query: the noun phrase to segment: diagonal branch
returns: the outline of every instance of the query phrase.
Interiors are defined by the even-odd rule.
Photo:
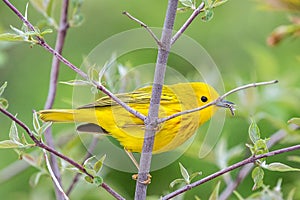
[[[83,164],[85,160],[92,156],[92,153],[96,147],[97,143],[98,143],[98,139],[97,137],[93,137],[91,144],[90,144],[85,156],[84,157],[82,164]],[[80,176],[81,176],[81,173],[77,173],[74,177],[66,193],[68,196],[74,188],[78,181]]]
[[[173,37],[171,41],[172,46],[176,41],[184,32],[190,25],[193,21],[203,10],[201,10],[205,7],[205,3],[203,2],[197,7],[199,8],[196,8],[188,19],[182,26],[178,31]]]
[[[49,52],[75,72],[83,78],[92,82],[92,83],[97,89],[101,91],[121,106],[129,112],[138,118],[144,121],[146,117],[142,114],[132,108],[118,98],[111,92],[98,82],[94,80],[90,80],[90,79],[87,74],[82,71],[56,51],[49,45],[48,45],[44,39],[39,36],[36,36],[39,45],[41,46]],[[35,30],[32,24],[27,20],[24,17],[20,12],[20,11],[15,8],[9,1],[10,0],[3,0],[3,2],[21,19],[32,31],[36,31]]]
[[[161,42],[157,37],[154,32],[150,29],[150,27],[143,22],[129,14],[129,13],[125,11],[121,13],[127,16],[127,17],[136,22],[146,29],[151,36],[155,41],[159,47],[162,47],[162,43]]]
[[[238,186],[244,179],[247,176],[254,166],[253,162],[242,167],[239,172],[235,180],[231,181],[226,187],[220,195],[219,198],[219,200],[225,200],[229,198],[229,197]],[[283,139],[287,134],[286,130],[282,129],[273,134],[270,138],[267,143],[267,147],[269,148]],[[297,125],[292,124],[289,126],[291,130],[295,130],[299,128]]]
[[[93,179],[95,177],[87,171],[84,167],[75,161],[59,152],[51,147],[50,147],[45,144],[40,140],[35,137],[28,126],[12,114],[6,110],[0,107],[0,112],[1,112],[15,122],[22,128],[25,130],[25,131],[35,144],[36,146],[41,148],[59,157],[75,167],[76,168],[83,173]],[[121,196],[115,191],[105,183],[102,183],[100,186],[103,188],[118,200],[123,200],[126,199]]]
[[[230,166],[217,172],[206,177],[200,180],[193,183],[187,185],[169,194],[162,197],[161,200],[167,200],[179,195],[180,194],[205,183],[222,175],[235,169],[248,164],[250,163],[254,163],[255,161],[259,159],[268,157],[292,151],[299,150],[300,150],[300,145],[295,145],[293,146],[276,150],[263,154],[252,156],[244,160]]]

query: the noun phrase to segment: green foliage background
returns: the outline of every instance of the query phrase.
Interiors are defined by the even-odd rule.
[[[205,23],[198,17],[187,30],[186,34],[194,39],[204,47],[214,60],[222,74],[226,88],[230,89],[240,84],[266,80],[279,79],[279,84],[251,91],[244,95],[234,95],[229,99],[238,105],[237,117],[228,117],[222,135],[230,148],[239,144],[244,150],[241,155],[230,162],[241,160],[247,152],[245,144],[248,140],[247,130],[249,125],[249,117],[252,113],[257,120],[263,137],[268,137],[277,130],[287,125],[287,120],[300,114],[299,100],[300,94],[299,86],[300,62],[300,40],[295,38],[288,38],[276,47],[270,47],[266,45],[266,38],[275,27],[288,21],[286,12],[268,11],[260,9],[260,4],[252,0],[231,0],[224,5],[215,9],[215,15],[212,21]],[[129,1],[89,0],[84,3],[82,12],[85,19],[83,24],[77,28],[71,28],[68,32],[63,55],[79,67],[84,58],[97,44],[114,34],[137,27],[138,25],[121,14],[124,9],[150,26],[161,27],[163,23],[167,1],[156,0],[148,1],[133,0]],[[32,47],[24,43],[0,43],[0,84],[2,85],[4,81],[8,81],[8,86],[3,96],[9,101],[9,112],[18,113],[18,117],[31,127],[32,121],[32,110],[42,109],[47,96],[49,77],[52,55],[36,45]],[[30,187],[28,183],[31,175],[38,170],[30,167],[8,180],[4,180],[4,175],[11,175],[17,171],[17,167],[12,167],[10,171],[4,171],[19,158],[13,150],[0,150],[0,196],[10,199],[41,199],[54,199],[50,177],[42,177],[40,183],[34,188]],[[170,190],[169,183],[180,176],[179,161],[191,172],[202,171],[204,177],[218,170],[215,164],[215,157],[212,153],[206,158],[201,160],[190,150],[176,162],[165,168],[152,173],[153,178],[148,192],[150,196],[156,197]],[[131,174],[120,172],[106,168],[104,172],[104,180],[128,199],[133,198],[135,182],[130,178]],[[274,187],[278,179],[283,177],[283,191],[285,197],[293,187],[300,188],[300,172],[288,172],[284,173],[266,172],[265,184]],[[112,199],[102,188],[97,188],[83,181],[75,188],[70,199]],[[1,2],[0,7],[1,18],[0,23],[0,29],[3,33],[8,30],[10,25],[21,27],[21,21]],[[59,84],[54,107],[59,108],[70,107],[69,103],[72,99],[72,87]],[[207,199],[217,182],[216,180],[189,191],[183,199],[193,199],[195,195]],[[75,145],[68,149],[63,143],[58,149],[77,160],[81,159],[85,152],[82,145],[74,139]],[[0,140],[7,139],[11,120],[0,114]],[[237,191],[244,196],[250,195],[253,183],[249,176],[241,185]],[[63,139],[65,130],[70,131],[71,125],[54,125],[55,140]],[[59,79],[63,81],[74,79],[76,74],[63,65],[60,72]],[[299,163],[286,161],[287,154],[267,159],[271,161],[280,161],[299,168]],[[179,29],[189,16],[190,12],[177,15],[175,29]],[[37,22],[42,16],[29,5],[29,18],[32,23]],[[24,12],[26,1],[14,1],[15,6]],[[45,39],[54,47],[55,34],[48,34]],[[69,184],[71,173],[67,171],[63,183]],[[134,62],[142,62],[148,56],[139,56]],[[300,142],[299,136],[292,135],[294,143]],[[279,144],[271,149],[279,148],[289,144]],[[300,198],[300,191],[296,190],[295,199]],[[21,167],[23,161],[16,161]],[[226,185],[222,181],[221,190]],[[295,152],[289,155],[300,154]]]

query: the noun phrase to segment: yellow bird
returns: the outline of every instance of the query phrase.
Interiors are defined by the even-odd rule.
[[[38,112],[42,121],[63,122],[78,122],[83,124],[78,126],[78,131],[95,132],[100,132],[105,133],[115,138],[128,152],[141,152],[143,144],[145,128],[144,122],[127,111],[122,107],[108,97],[103,97],[96,101],[95,103],[83,106],[76,109],[60,109],[42,110]],[[231,102],[222,100],[215,105],[206,108],[200,111],[176,117],[159,125],[155,137],[153,149],[153,153],[159,153],[169,151],[174,149],[182,144],[192,136],[199,127],[213,116],[218,107],[230,107]],[[162,89],[161,101],[159,111],[160,118],[169,116],[182,111],[200,107],[212,101],[216,100],[219,96],[215,89],[206,83],[198,82],[181,83],[170,85],[164,85]],[[117,97],[134,109],[147,116],[150,101],[152,86],[147,86],[128,93],[115,94]]]

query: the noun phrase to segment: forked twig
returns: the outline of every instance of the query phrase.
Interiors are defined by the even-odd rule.
[[[147,31],[155,41],[159,47],[162,47],[162,43],[161,42],[157,37],[154,32],[150,29],[150,27],[143,22],[138,19],[134,17],[126,11],[123,11],[122,14],[126,15],[128,18],[136,22],[146,29]]]
[[[210,106],[215,105],[219,102],[221,101],[231,94],[236,92],[242,90],[249,88],[254,87],[265,85],[268,85],[278,83],[278,80],[272,80],[274,81],[269,81],[263,82],[253,83],[242,86],[235,88],[224,94],[215,100],[203,106],[189,110],[182,111],[164,118],[159,119],[158,122],[158,123],[162,123],[166,121],[174,118],[179,116],[202,110]],[[228,104],[227,105],[227,106],[230,110],[232,114],[234,114],[232,105]]]
[[[92,83],[97,89],[101,91],[121,106],[129,112],[138,118],[142,120],[145,120],[145,116],[139,112],[133,109],[121,100],[100,83],[94,80],[90,80],[90,79],[87,74],[82,71],[56,51],[48,44],[47,44],[45,40],[39,36],[36,36],[36,37],[38,41],[38,45],[42,46],[45,49],[70,68],[83,78],[92,82]],[[20,11],[11,4],[9,0],[2,0],[28,27],[31,31],[35,31],[35,29],[33,25],[24,17]]]

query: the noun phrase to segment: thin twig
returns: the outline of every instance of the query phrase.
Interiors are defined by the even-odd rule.
[[[44,156],[47,168],[52,179],[54,184],[56,185],[56,189],[57,187],[59,191],[63,197],[63,199],[68,200],[69,200],[68,196],[66,194],[63,190],[61,186],[61,184],[56,177],[56,176],[53,171],[47,155],[47,153],[45,149],[43,149]]]
[[[162,123],[166,121],[182,115],[188,114],[190,113],[199,111],[204,109],[210,106],[215,105],[219,102],[221,101],[231,94],[236,92],[242,90],[249,88],[254,87],[265,85],[268,85],[278,83],[278,80],[275,80],[271,81],[254,83],[249,84],[235,88],[226,93],[215,100],[203,106],[189,110],[182,111],[164,118],[160,118],[158,121],[158,123]]]
[[[90,157],[91,157],[92,153],[96,147],[98,142],[98,138],[97,137],[93,137],[92,142],[91,140],[91,144],[90,144],[85,156],[84,157],[82,164],[84,163],[84,161]],[[69,197],[69,195],[74,188],[78,181],[80,176],[81,176],[81,173],[77,173],[74,177],[66,193]]]
[[[136,22],[146,29],[151,36],[155,41],[159,47],[162,47],[162,43],[161,42],[157,37],[154,32],[150,29],[150,27],[143,22],[136,18],[132,16],[132,15],[125,11],[124,11],[121,13],[127,16],[127,17]]]
[[[168,3],[161,39],[162,47],[159,47],[156,64],[153,84],[148,116],[144,122],[146,127],[144,137],[142,152],[140,159],[138,178],[136,183],[135,198],[137,200],[145,200],[147,191],[147,183],[149,178],[149,174],[151,163],[153,146],[154,142],[155,134],[158,125],[157,120],[158,116],[161,97],[162,89],[164,82],[166,67],[167,62],[171,45],[171,41],[172,33],[173,28],[178,4],[178,0],[169,0]]]
[[[62,3],[61,14],[59,26],[57,36],[55,48],[55,51],[61,54],[65,41],[67,31],[69,27],[68,20],[68,14],[69,0],[64,0]],[[58,57],[53,56],[52,63],[50,80],[48,94],[47,100],[44,107],[46,109],[51,109],[56,95],[57,87],[60,62],[57,58]]]
[[[57,51],[61,55],[62,51],[65,41],[66,34],[69,27],[68,22],[68,16],[69,0],[63,0],[62,3],[60,21],[56,40],[55,51]],[[52,63],[50,79],[48,94],[44,109],[51,109],[53,105],[56,95],[58,79],[59,70],[60,62],[55,56],[53,56]],[[57,158],[51,154],[50,155],[51,166],[53,170],[53,172],[59,184],[60,186],[61,184],[61,176],[60,171],[58,165]],[[48,128],[45,132],[45,141],[50,147],[54,148],[55,146],[51,128]],[[56,186],[55,191],[57,200],[58,199],[60,199],[65,198],[60,194],[62,194]],[[55,186],[57,185],[56,183]]]
[[[0,111],[12,120],[17,123],[20,127],[24,129],[28,135],[30,137],[37,147],[39,147],[59,157],[75,167],[76,168],[83,173],[93,179],[94,177],[93,175],[88,172],[87,171],[84,167],[75,161],[68,157],[62,154],[56,150],[50,147],[45,144],[40,140],[35,137],[28,126],[12,114],[6,110],[0,107]],[[119,200],[123,200],[124,198],[122,197],[105,183],[102,183],[101,186],[102,187],[113,196],[117,199]]]
[[[242,167],[239,172],[236,178],[236,179],[229,183],[220,195],[219,198],[219,200],[225,200],[229,198],[229,197],[238,186],[245,178],[250,172],[254,166],[255,165],[251,163]],[[286,130],[282,129],[272,134],[272,135],[268,141],[267,144],[268,149],[283,139],[287,134]],[[288,127],[292,130],[296,130],[298,128],[300,128],[296,125],[293,124]]]
[[[127,200],[115,191],[108,185],[106,183],[102,183],[101,186],[103,188],[108,192],[114,197],[118,200]]]
[[[263,154],[252,156],[244,160],[230,166],[217,172],[206,177],[200,180],[193,183],[187,185],[161,198],[163,200],[167,200],[172,198],[180,194],[189,190],[202,184],[218,177],[228,172],[245,165],[251,163],[252,163],[259,159],[268,157],[292,151],[298,150],[300,149],[300,145],[295,145],[293,146],[276,150]]]
[[[48,51],[71,69],[74,71],[83,78],[92,82],[92,83],[97,89],[101,91],[113,100],[120,105],[129,112],[138,118],[144,121],[146,117],[144,115],[137,111],[133,109],[125,103],[118,98],[111,92],[98,82],[93,80],[90,80],[87,74],[82,71],[65,58],[60,54],[53,49],[50,45],[48,45],[44,39],[38,36],[36,36],[37,40],[38,40],[38,44]],[[3,2],[21,19],[32,31],[36,31],[35,30],[32,24],[27,20],[24,17],[20,12],[20,11],[15,8],[8,0],[3,0]]]
[[[203,8],[205,7],[205,3],[203,1],[193,12],[191,15],[183,25],[172,38],[171,42],[172,46],[176,41],[184,32],[190,25],[197,16],[201,13]]]
[[[273,81],[260,82],[256,83],[252,83],[242,86],[236,88],[231,90],[228,92],[219,97],[220,101],[221,100],[225,98],[229,95],[238,91],[243,90],[249,88],[265,85],[268,85],[278,83],[278,80],[271,80]]]

